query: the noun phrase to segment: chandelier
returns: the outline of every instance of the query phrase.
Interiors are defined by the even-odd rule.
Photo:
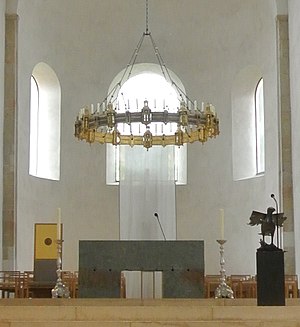
[[[136,145],[141,145],[147,149],[157,145],[162,146],[172,145],[181,146],[187,143],[199,142],[203,143],[219,135],[219,120],[217,117],[214,106],[209,103],[205,104],[202,102],[199,109],[196,101],[192,101],[175,82],[166,66],[150,32],[148,28],[148,0],[146,0],[146,29],[137,45],[129,62],[120,79],[112,89],[104,100],[96,105],[86,106],[80,110],[75,122],[75,136],[80,140],[84,140],[89,143],[97,142],[101,144],[109,143],[115,145],[129,145],[132,147]],[[177,103],[175,107],[171,108],[163,103],[158,109],[155,101],[154,110],[150,105],[148,99],[144,99],[142,107],[132,111],[133,106],[130,101],[122,106],[119,104],[118,97],[120,90],[126,81],[131,77],[135,67],[139,53],[145,38],[149,38],[163,77],[176,91],[177,97]]]

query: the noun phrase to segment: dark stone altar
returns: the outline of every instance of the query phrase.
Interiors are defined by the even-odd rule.
[[[121,272],[126,270],[133,271],[162,271],[162,296],[165,298],[204,298],[204,241],[79,241],[79,297],[90,298],[120,298],[120,278]]]

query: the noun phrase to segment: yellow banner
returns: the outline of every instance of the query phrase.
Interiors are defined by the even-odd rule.
[[[57,257],[57,224],[35,224],[35,259],[56,259]]]

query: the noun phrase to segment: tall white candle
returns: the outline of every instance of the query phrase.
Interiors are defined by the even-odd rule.
[[[61,240],[61,208],[58,208],[58,215],[57,219],[58,217],[57,226],[57,240]]]
[[[220,232],[221,240],[224,240],[224,224],[225,226],[224,217],[224,209],[220,209]]]

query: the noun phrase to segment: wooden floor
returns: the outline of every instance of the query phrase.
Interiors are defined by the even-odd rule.
[[[78,327],[93,327],[97,326],[104,327],[222,327],[300,327],[300,299],[286,299],[286,306],[261,307],[256,305],[256,299],[202,299],[198,300],[188,299],[168,299],[142,300],[120,299],[0,299],[0,327],[34,327],[38,326],[49,327],[57,326]]]

